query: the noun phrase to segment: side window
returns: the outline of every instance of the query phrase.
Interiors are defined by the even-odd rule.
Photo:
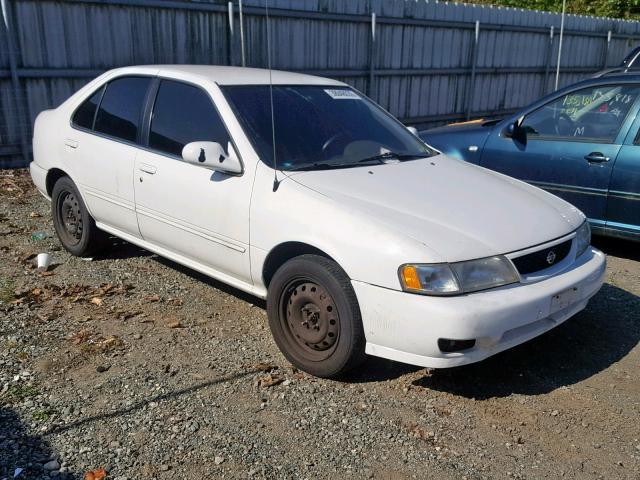
[[[122,77],[109,83],[103,96],[95,121],[95,131],[128,141],[135,142],[137,137],[146,94],[151,79],[144,77]]]
[[[568,140],[580,140],[606,143],[614,140],[632,106],[640,93],[640,87],[633,85],[607,85],[591,87],[571,92],[555,100],[526,116],[522,125],[529,138],[562,138]]]
[[[195,141],[211,141],[220,143],[225,150],[230,139],[223,123],[210,97],[200,88],[174,81],[163,80],[160,85],[154,105],[149,137],[149,147],[159,151],[180,157],[185,144]]]
[[[88,129],[93,129],[93,124],[97,107],[105,87],[103,86],[77,108],[72,118],[72,124],[75,126]]]

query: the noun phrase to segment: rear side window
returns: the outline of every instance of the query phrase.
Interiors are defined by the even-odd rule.
[[[180,157],[183,147],[188,143],[196,141],[210,141],[220,143],[226,151],[230,139],[229,135],[213,103],[208,94],[199,88],[182,83],[168,80],[163,80],[160,85],[155,102],[149,136],[149,147],[168,154]]]
[[[138,134],[145,98],[151,79],[144,77],[123,77],[109,83],[103,96],[95,121],[95,131],[127,141],[135,142]]]
[[[72,122],[75,126],[88,129],[92,129],[95,116],[96,110],[104,89],[104,87],[102,87],[89,98],[80,105],[75,112],[72,118]]]

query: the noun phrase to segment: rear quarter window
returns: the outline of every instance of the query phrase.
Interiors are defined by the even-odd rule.
[[[72,117],[72,124],[77,127],[93,130],[93,124],[97,108],[104,90],[104,86],[103,86],[77,108]]]

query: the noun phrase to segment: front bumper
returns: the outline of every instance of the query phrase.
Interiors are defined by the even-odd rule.
[[[600,288],[603,283],[606,265],[605,255],[591,246],[568,270],[536,283],[511,285],[496,289],[456,297],[438,297],[418,295],[384,288],[357,281],[352,281],[360,306],[366,338],[366,354],[426,367],[445,368],[476,362],[531,339],[555,327],[586,307],[588,301]],[[460,352],[442,353],[438,347],[438,338],[455,339],[476,339],[475,347]],[[569,302],[551,304],[553,296],[572,290]]]

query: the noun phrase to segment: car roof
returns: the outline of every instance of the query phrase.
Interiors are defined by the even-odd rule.
[[[602,85],[609,85],[618,83],[622,84],[635,83],[640,83],[640,70],[626,72],[608,71],[599,72],[599,76],[584,79],[567,85],[552,93],[544,97],[545,99],[560,93],[573,90],[577,88],[584,87]]]
[[[178,78],[191,77],[215,82],[220,85],[267,85],[271,83],[275,85],[316,85],[347,86],[343,83],[332,79],[312,75],[275,70],[271,70],[271,76],[268,69],[226,66],[196,65],[145,65],[120,68],[110,71],[111,74],[147,74],[165,76],[174,76]]]

